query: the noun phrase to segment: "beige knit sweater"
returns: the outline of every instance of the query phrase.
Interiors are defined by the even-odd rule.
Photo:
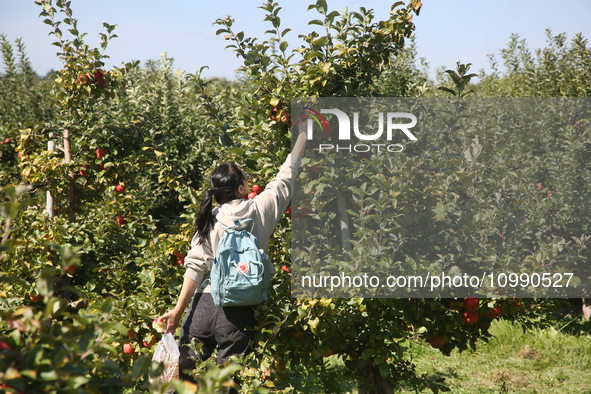
[[[263,192],[251,199],[236,199],[216,207],[213,211],[215,226],[210,232],[208,241],[199,246],[197,235],[192,239],[191,246],[184,263],[186,269],[185,276],[200,284],[209,276],[215,256],[217,247],[222,236],[224,228],[220,222],[228,226],[234,225],[234,219],[242,220],[248,218],[254,219],[245,224],[245,228],[258,238],[260,248],[268,254],[268,243],[279,221],[290,203],[292,188],[301,160],[297,156],[293,159],[290,153],[281,167],[276,177],[269,182]],[[275,269],[269,259],[271,275],[275,274]],[[202,292],[211,292],[208,285]]]

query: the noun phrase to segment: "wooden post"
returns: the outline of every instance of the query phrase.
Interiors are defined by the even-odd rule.
[[[76,210],[75,202],[75,173],[70,170],[69,175],[70,183],[68,193],[68,213],[69,219],[72,223],[75,219],[75,208]],[[69,128],[64,128],[64,160],[66,164],[71,163],[70,138],[70,132]]]
[[[339,193],[337,196],[337,208],[339,213],[340,221],[341,236],[342,246],[345,251],[351,251],[350,234],[348,220],[348,215],[346,211],[346,202],[344,193]]]
[[[54,205],[52,196],[50,190],[47,190],[46,195],[47,193],[46,202],[46,209],[49,217],[52,218],[54,217],[54,212],[53,205]],[[48,151],[53,152],[55,151],[55,142],[53,141],[48,141]]]

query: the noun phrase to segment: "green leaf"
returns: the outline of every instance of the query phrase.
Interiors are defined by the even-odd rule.
[[[186,381],[177,380],[173,380],[172,383],[176,390],[176,393],[181,394],[193,394],[197,392],[197,388],[198,388],[196,384]]]
[[[248,168],[254,171],[258,170],[258,166],[256,161],[254,160],[248,159],[247,158],[246,163],[247,168]]]
[[[433,211],[435,214],[435,220],[444,220],[446,216],[446,212],[445,205],[441,202],[437,204],[437,205],[434,209],[433,207]]]
[[[0,205],[0,214],[6,219],[15,219],[17,216],[20,208],[20,204],[18,203],[11,203],[7,202]]]
[[[388,364],[385,362],[384,362],[379,365],[379,370],[380,374],[383,378],[387,378],[389,376],[390,372]]]
[[[450,93],[454,96],[458,95],[457,94],[455,91],[449,88],[445,87],[438,87],[438,90],[446,91],[446,92]]]
[[[325,14],[327,10],[327,5],[326,0],[318,0],[316,4],[316,8],[320,13]]]
[[[111,313],[113,309],[112,303],[113,305],[113,299],[110,297],[109,297],[102,303],[101,307],[101,311],[104,313]]]
[[[155,378],[159,377],[164,371],[164,363],[157,361],[152,361],[150,371],[150,377]]]
[[[375,349],[371,348],[367,349],[365,349],[362,353],[361,358],[365,360],[366,360],[375,355],[376,353]]]
[[[37,281],[36,286],[38,293],[42,296],[48,296],[52,295],[53,291],[54,283],[56,275],[56,271],[54,267],[49,267],[44,270],[40,275]]]
[[[234,145],[232,139],[226,134],[222,134],[219,138],[219,140],[220,144],[226,147],[230,147]]]
[[[132,370],[132,377],[135,381],[141,377],[148,372],[151,365],[151,361],[149,357],[145,355],[142,355],[134,362]]]

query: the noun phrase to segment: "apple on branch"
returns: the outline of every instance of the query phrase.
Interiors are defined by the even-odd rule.
[[[102,158],[108,154],[108,150],[107,149],[103,147],[99,147],[98,149],[97,147],[96,154],[97,158]]]
[[[479,302],[478,298],[472,297],[466,297],[464,300],[463,305],[464,303],[464,308],[469,312],[474,312],[478,309],[479,303]]]
[[[125,345],[124,343],[124,353],[129,354],[131,355],[135,353],[135,351],[133,347],[130,343],[126,343]]]
[[[469,325],[473,325],[477,323],[479,318],[479,314],[476,312],[464,312],[463,315],[465,322]]]
[[[115,187],[115,191],[118,193],[124,193],[127,187],[119,183],[117,183]]]

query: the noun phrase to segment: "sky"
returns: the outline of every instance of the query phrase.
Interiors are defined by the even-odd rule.
[[[104,31],[102,23],[116,24],[115,34],[119,37],[112,40],[106,52],[111,58],[106,62],[106,69],[137,59],[143,64],[147,59],[158,59],[164,51],[174,60],[174,68],[193,74],[203,66],[209,66],[202,75],[208,77],[217,76],[235,80],[235,71],[241,63],[222,36],[216,36],[217,26],[212,23],[229,14],[234,20],[235,32],[244,31],[246,37],[265,38],[265,31],[272,26],[263,20],[266,14],[259,8],[264,1],[240,0],[206,1],[200,0],[94,0],[72,0],[72,10],[80,31],[88,33],[86,39],[92,47],[99,46],[98,34]],[[554,34],[566,33],[570,41],[576,33],[582,33],[585,38],[591,38],[591,0],[572,0],[565,2],[550,0],[424,0],[420,15],[414,18],[418,56],[428,59],[431,77],[437,67],[454,68],[457,61],[472,63],[471,72],[490,71],[488,55],[493,53],[500,61],[500,50],[505,48],[513,32],[526,40],[531,51],[546,46],[546,29],[551,29]],[[17,38],[22,38],[26,46],[26,52],[36,72],[41,75],[62,67],[56,56],[57,47],[51,45],[55,38],[48,35],[50,28],[39,16],[41,9],[33,0],[0,0],[0,31],[13,45]],[[306,10],[313,0],[279,0],[282,30],[289,27],[293,30],[284,37],[293,49],[301,44],[298,34],[307,34],[321,27],[306,24],[320,15],[314,10]],[[329,11],[340,10],[358,11],[360,7],[374,10],[377,20],[386,20],[393,1],[375,0],[328,0]]]

